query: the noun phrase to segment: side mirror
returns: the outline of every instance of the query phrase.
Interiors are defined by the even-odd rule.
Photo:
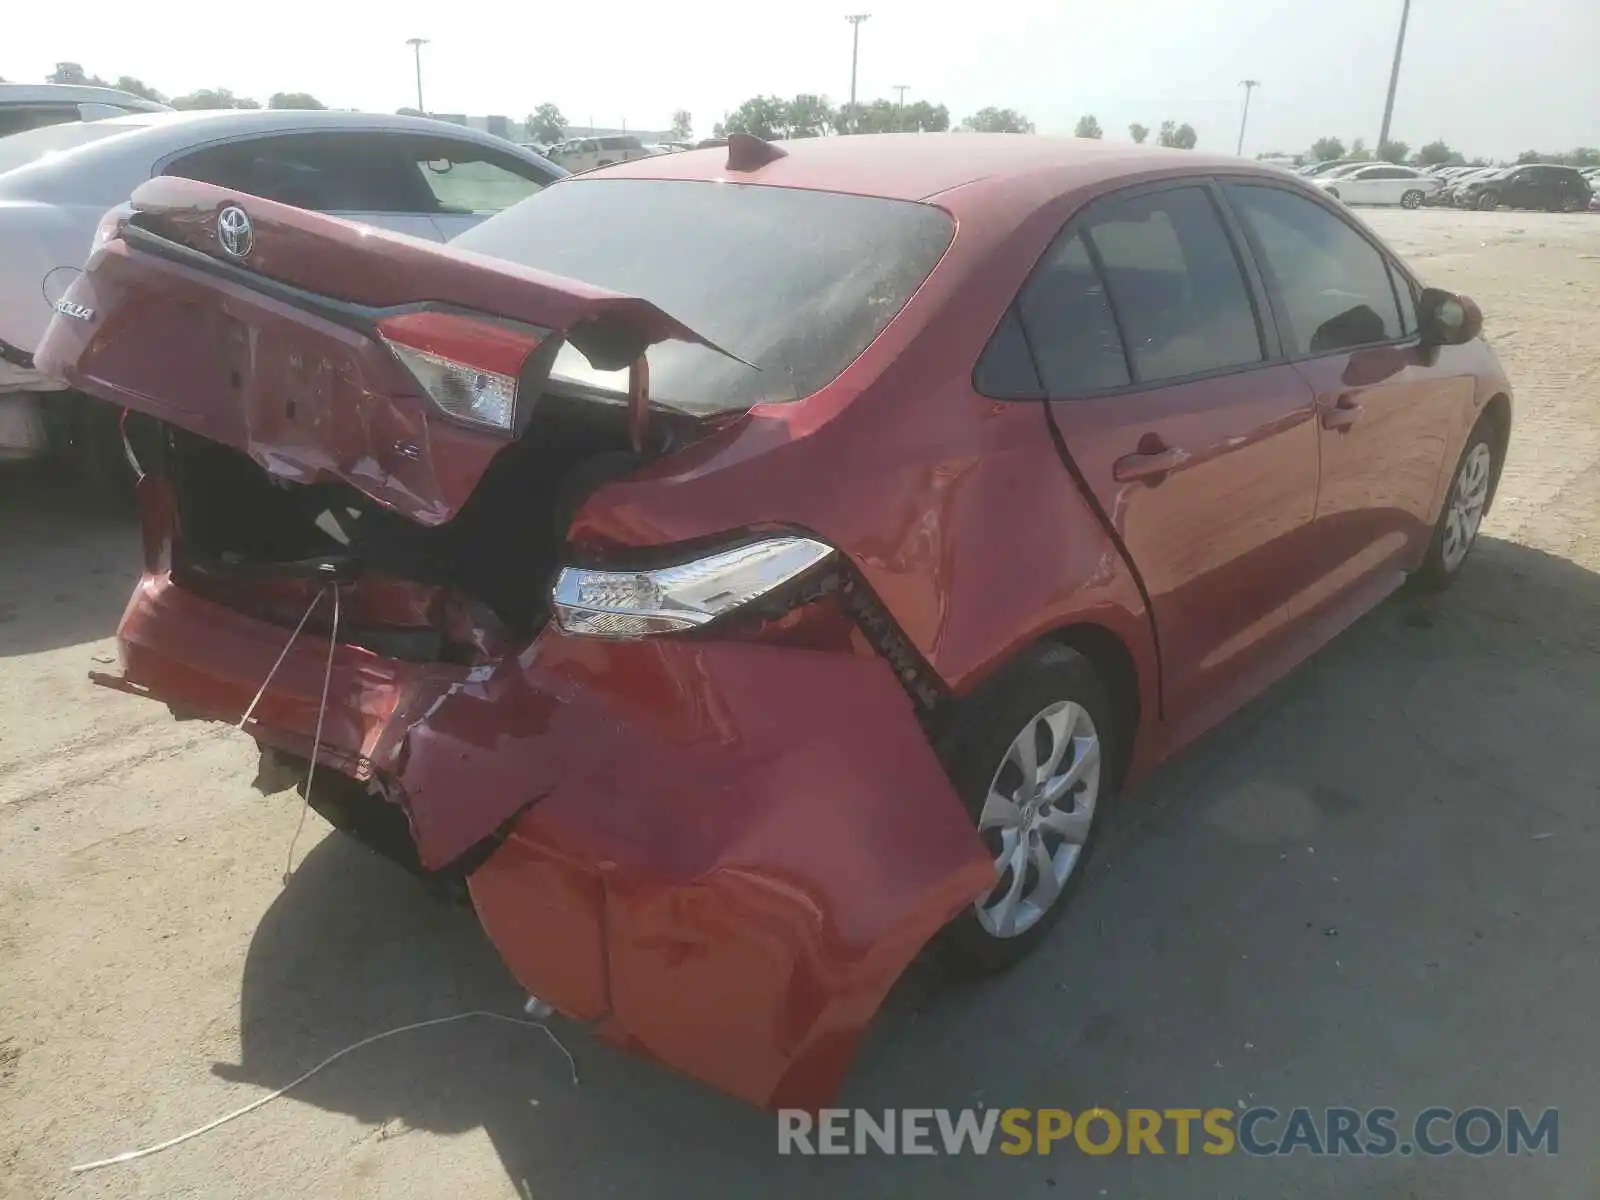
[[[1469,298],[1436,288],[1425,288],[1418,306],[1418,318],[1422,343],[1426,346],[1460,345],[1477,338],[1482,332],[1483,318],[1480,307]]]

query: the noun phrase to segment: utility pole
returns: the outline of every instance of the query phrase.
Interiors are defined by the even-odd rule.
[[[406,43],[414,49],[417,99],[417,108],[419,113],[426,114],[423,98],[422,73],[420,58],[420,51],[422,46],[428,43],[429,39],[419,38],[408,38]]]
[[[895,124],[896,131],[900,131],[903,126],[904,95],[909,89],[908,85],[892,85],[891,89],[897,93]]]
[[[857,72],[859,45],[859,31],[861,24],[869,18],[871,14],[859,13],[848,15],[844,18],[852,25],[852,61],[849,104],[850,108],[850,125],[852,133],[859,130],[859,114],[856,107],[857,93]]]
[[[1410,0],[1403,0],[1402,12],[1393,61],[1378,145],[1375,150],[1375,156],[1381,158],[1388,141],[1409,15]]]
[[[1242,155],[1242,149],[1248,117],[1251,96],[1254,89],[1260,86],[1260,81],[1252,79],[1240,80],[1240,85],[1246,90],[1236,151],[1236,155]]]

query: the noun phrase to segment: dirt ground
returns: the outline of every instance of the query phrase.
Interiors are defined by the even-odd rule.
[[[473,1009],[517,1013],[521,997],[467,913],[441,909],[406,877],[310,819],[290,883],[280,882],[297,812],[294,795],[257,796],[250,743],[218,726],[172,723],[161,707],[90,686],[84,674],[105,662],[137,559],[132,525],[74,503],[58,481],[0,477],[0,1197],[541,1197],[881,1194],[1154,1197],[1590,1197],[1600,1192],[1600,963],[1596,815],[1600,770],[1600,218],[1394,210],[1368,219],[1432,280],[1477,297],[1517,390],[1516,428],[1497,506],[1462,585],[1434,605],[1397,598],[1126,800],[1075,912],[1036,960],[986,988],[955,989],[915,979],[896,995],[851,1078],[844,1104],[871,1106],[1184,1107],[1559,1106],[1562,1150],[1557,1158],[1149,1158],[777,1159],[772,1120],[557,1025],[582,1077],[535,1031],[476,1020],[410,1034],[361,1050],[252,1116],[154,1158],[76,1177],[68,1165],[163,1140],[286,1083],[331,1051],[389,1026]]]

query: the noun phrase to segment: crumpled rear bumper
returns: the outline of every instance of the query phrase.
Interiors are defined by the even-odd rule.
[[[337,648],[323,733],[323,760],[403,805],[424,867],[443,868],[475,850],[468,886],[482,924],[523,987],[611,1039],[758,1105],[816,1107],[830,1101],[864,1030],[896,978],[932,935],[992,883],[992,866],[889,667],[877,658],[750,642],[676,639],[618,643],[568,637],[551,626],[518,656],[481,668],[397,662],[348,645]],[[155,571],[137,589],[120,627],[125,672],[110,683],[216,719],[238,719],[288,638],[288,631],[189,594]],[[264,743],[308,753],[328,643],[307,633],[288,653],[249,730]]]

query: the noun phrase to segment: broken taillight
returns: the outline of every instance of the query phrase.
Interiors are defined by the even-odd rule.
[[[385,317],[378,322],[378,332],[386,344],[442,411],[464,421],[507,432],[516,429],[518,381],[527,359],[545,341],[549,331],[452,313],[420,311]]]

